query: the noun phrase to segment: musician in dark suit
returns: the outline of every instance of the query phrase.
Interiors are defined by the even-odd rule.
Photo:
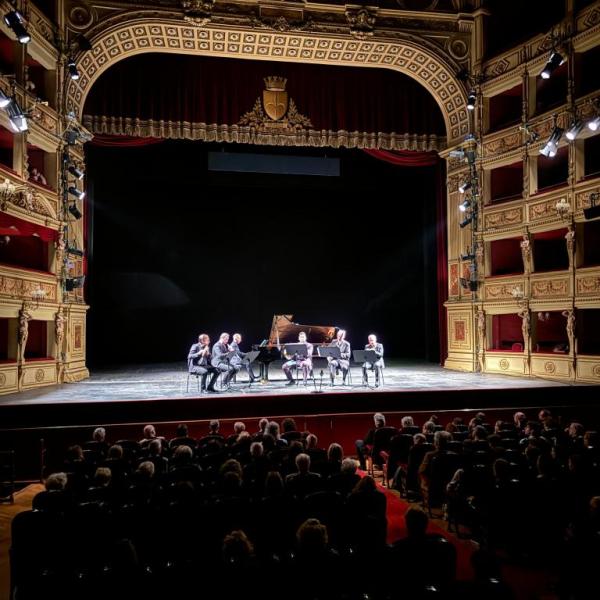
[[[376,361],[372,363],[366,361],[363,365],[363,382],[368,384],[368,370],[375,370],[376,386],[379,386],[380,380],[380,371],[385,367],[383,358],[384,352],[383,344],[377,342],[377,338],[375,334],[368,335],[368,343],[365,347],[365,350],[373,350],[376,355]]]
[[[331,384],[334,385],[335,375],[338,369],[341,369],[343,376],[343,383],[345,384],[350,364],[351,346],[349,342],[345,339],[346,331],[342,329],[339,329],[335,340],[329,346],[335,346],[340,349],[341,359],[335,359],[328,357],[330,375],[331,379]]]
[[[210,343],[210,339],[208,335],[203,333],[199,335],[198,343],[192,345],[188,354],[188,372],[201,377],[201,382],[202,390],[212,392],[216,392],[214,385],[220,372],[211,365]],[[212,375],[208,387],[206,387],[206,381],[208,373]]]
[[[232,364],[229,353],[231,349],[229,345],[229,333],[222,333],[220,336],[219,341],[213,346],[211,364],[220,372],[226,373],[223,379],[223,386],[228,387],[236,372],[240,370],[242,364],[236,365]]]
[[[243,361],[247,354],[240,350],[239,345],[243,339],[240,333],[234,333],[232,342],[230,345],[230,349],[235,351],[234,355],[231,359],[231,365],[235,367],[239,371],[243,366],[246,370],[251,382],[255,382],[260,379],[254,375],[250,363]]]
[[[307,342],[306,332],[300,332],[298,338],[298,342],[306,345],[306,351],[302,351],[297,353],[283,364],[282,368],[288,380],[286,385],[290,386],[295,384],[291,371],[294,369],[302,369],[305,384],[312,367],[312,361],[313,345]]]

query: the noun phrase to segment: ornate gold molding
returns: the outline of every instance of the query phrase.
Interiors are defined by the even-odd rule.
[[[95,80],[112,65],[126,57],[148,52],[161,52],[340,65],[380,67],[399,71],[417,80],[433,95],[442,110],[448,137],[457,141],[469,132],[465,89],[456,77],[456,66],[452,66],[452,59],[421,38],[404,34],[397,40],[380,39],[376,36],[368,40],[357,40],[348,33],[344,35],[322,33],[257,31],[249,26],[235,28],[219,26],[212,22],[201,28],[191,26],[171,18],[161,18],[147,11],[123,12],[97,26],[92,31],[93,50],[80,56],[77,63],[81,79],[69,82],[66,94],[67,109],[81,115],[86,96]]]
[[[522,207],[517,207],[490,213],[484,211],[484,229],[495,229],[505,227],[510,227],[518,224],[523,221],[523,211]]]
[[[260,119],[250,125],[224,125],[197,123],[147,120],[113,117],[103,117],[84,115],[83,122],[84,126],[95,134],[128,135],[139,137],[156,137],[160,138],[243,143],[262,145],[367,148],[377,148],[391,150],[439,151],[445,145],[445,138],[434,135],[428,135],[339,131],[286,128],[274,121],[259,127]]]

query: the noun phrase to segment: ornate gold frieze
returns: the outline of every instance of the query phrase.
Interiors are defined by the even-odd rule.
[[[513,290],[515,289],[515,282],[493,283],[487,280],[484,287],[484,295],[485,299],[490,301],[509,300],[514,300]]]
[[[6,274],[6,268],[4,268],[4,273],[0,275],[0,295],[9,296],[13,298],[26,299],[31,299],[33,294],[39,290],[43,291],[45,301],[54,302],[57,298],[57,284],[32,278],[31,279],[21,276]]]
[[[376,11],[372,9],[368,9],[364,7],[358,8],[347,8],[345,13],[350,29],[350,33],[356,38],[361,40],[373,36],[376,19]]]
[[[532,223],[543,220],[556,218],[557,216],[556,206],[557,202],[556,198],[553,199],[527,204],[528,217],[528,221]]]
[[[521,223],[523,219],[523,212],[522,207],[518,207],[491,213],[484,211],[484,225],[485,229],[493,229],[505,227],[510,227]]]
[[[501,136],[484,142],[483,147],[483,155],[487,158],[498,155],[503,154],[520,147],[522,139],[522,134],[518,131],[512,131]]]
[[[569,279],[566,277],[559,279],[551,279],[535,280],[531,281],[531,297],[538,299],[566,296],[568,295],[570,290]]]
[[[577,274],[576,279],[576,292],[577,296],[595,296],[600,295],[600,276],[591,274],[590,275],[584,274]]]
[[[593,194],[600,195],[600,186],[580,192],[576,192],[575,197],[575,206],[576,210],[582,210],[591,206],[591,197]]]
[[[261,131],[249,126],[227,125],[181,122],[171,122],[112,117],[100,117],[84,115],[83,122],[85,127],[95,134],[126,135],[141,137],[160,137],[160,138],[242,143],[262,145],[365,148],[376,148],[390,150],[407,150],[438,151],[445,146],[445,137],[433,135],[403,134],[376,132],[360,132],[311,130],[284,128],[274,122],[275,127]]]

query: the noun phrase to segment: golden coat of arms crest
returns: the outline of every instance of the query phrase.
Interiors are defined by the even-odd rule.
[[[266,89],[262,91],[263,97],[263,108],[266,114],[273,120],[277,121],[281,119],[286,115],[288,108],[288,94],[285,88],[287,82],[286,78],[275,76],[264,77]]]

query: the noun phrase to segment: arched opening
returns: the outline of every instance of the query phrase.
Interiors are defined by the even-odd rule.
[[[411,139],[444,139],[444,120],[433,97],[411,77],[389,70],[148,54],[124,59],[100,76],[89,94],[83,111],[84,122],[97,132],[187,139],[166,141],[141,148],[108,148],[89,145],[86,156],[93,237],[90,246],[90,305],[88,345],[90,363],[180,360],[195,335],[209,328],[213,336],[224,330],[241,330],[250,344],[267,337],[272,314],[294,313],[300,322],[329,324],[347,328],[357,349],[373,330],[386,342],[391,357],[438,360],[436,212],[442,181],[439,167],[400,168],[377,159],[360,148],[366,136],[351,137],[357,132],[375,134],[374,139]],[[311,130],[333,132],[342,143],[302,145],[269,142],[228,138],[243,114],[251,110],[268,76],[286,77],[289,101],[311,122]],[[122,339],[135,340],[136,352],[114,340],[115,321]]]

